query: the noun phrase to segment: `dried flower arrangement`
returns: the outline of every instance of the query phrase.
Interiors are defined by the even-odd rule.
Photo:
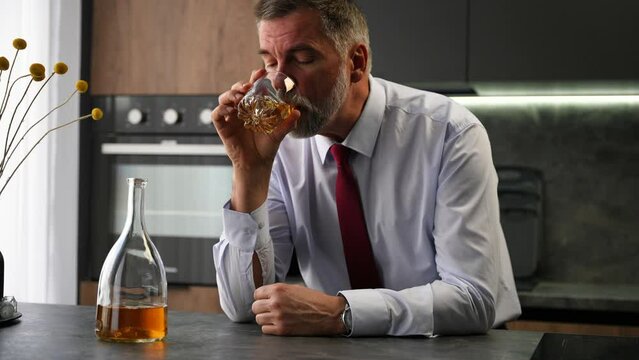
[[[0,98],[0,137],[4,136],[4,146],[0,146],[0,186],[0,197],[11,179],[26,159],[42,140],[52,132],[87,118],[98,120],[102,118],[103,114],[102,110],[98,108],[92,109],[91,113],[49,129],[32,145],[24,157],[14,166],[12,171],[7,177],[5,172],[17,148],[23,143],[27,134],[52,113],[64,105],[77,93],[85,93],[88,89],[88,83],[82,79],[76,82],[75,89],[66,100],[52,109],[21,133],[20,130],[23,126],[28,113],[36,99],[43,89],[47,85],[54,75],[64,75],[68,70],[67,64],[60,62],[55,64],[51,73],[47,77],[45,67],[38,63],[31,64],[28,74],[20,75],[12,83],[11,78],[16,60],[20,51],[24,50],[27,46],[27,41],[17,37],[13,42],[13,46],[16,50],[12,63],[4,56],[0,56],[0,91],[2,87],[2,74],[8,70],[8,75],[4,89],[4,93]],[[24,92],[12,111],[8,107],[14,86],[20,81],[27,78],[31,79],[25,88]],[[32,83],[44,81],[22,114],[18,114],[21,105],[27,96]],[[21,119],[14,127],[17,118]],[[10,112],[12,117],[7,118]]]
[[[32,130],[53,112],[66,104],[77,93],[85,93],[88,89],[88,83],[82,79],[76,82],[75,89],[66,100],[52,109],[27,128],[25,122],[28,113],[38,96],[54,75],[63,75],[68,71],[68,67],[65,63],[59,62],[55,64],[51,73],[47,77],[45,68],[42,64],[36,63],[30,65],[28,74],[21,75],[12,81],[11,77],[18,54],[27,47],[27,42],[20,38],[13,40],[13,46],[16,50],[12,64],[5,56],[0,56],[0,91],[3,86],[3,74],[8,70],[4,92],[0,97],[0,152],[0,197],[15,173],[41,141],[52,132],[87,118],[99,121],[103,116],[102,110],[98,108],[92,109],[91,113],[46,130],[36,142],[31,145],[28,151],[16,165],[11,168],[11,172],[7,171],[16,151]],[[17,301],[11,296],[4,296],[4,260],[0,251],[0,322],[13,321],[22,315],[18,312]],[[14,87],[18,82],[26,78],[30,78],[21,97],[13,109],[8,108]],[[39,88],[24,111],[21,111],[20,106],[29,94],[29,89],[34,82],[38,82],[45,81]],[[22,127],[27,130],[20,131]],[[4,136],[4,143],[1,142]],[[9,174],[7,178],[5,172]]]

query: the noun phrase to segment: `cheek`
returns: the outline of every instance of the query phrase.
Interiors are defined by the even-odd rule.
[[[308,74],[304,77],[298,78],[298,90],[302,96],[303,96],[314,102],[324,99],[328,97],[335,84],[337,74],[334,74],[326,72],[319,72],[312,74]]]

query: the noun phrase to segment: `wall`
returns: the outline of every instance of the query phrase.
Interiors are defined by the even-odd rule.
[[[91,95],[134,94],[150,95],[155,94],[185,95],[220,94],[241,79],[248,79],[252,70],[261,67],[260,58],[257,53],[258,43],[255,21],[252,11],[254,0],[93,0],[93,11],[91,58]]]
[[[542,170],[545,183],[545,226],[538,273],[540,279],[565,282],[639,284],[639,261],[639,220],[639,199],[637,187],[639,179],[639,102],[635,96],[633,102],[602,103],[588,97],[584,103],[571,102],[558,105],[549,103],[493,105],[474,105],[468,106],[479,118],[487,129],[492,146],[495,165],[525,165]]]

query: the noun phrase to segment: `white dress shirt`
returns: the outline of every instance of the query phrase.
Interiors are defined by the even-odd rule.
[[[267,202],[249,215],[224,209],[224,230],[219,243],[213,247],[221,305],[226,314],[236,322],[254,319],[250,309],[253,299],[252,254],[256,249],[262,265],[265,284],[284,280],[295,248],[301,274],[306,286],[332,295],[343,294],[352,309],[352,335],[420,335],[457,334],[482,332],[520,315],[520,307],[514,283],[510,260],[500,223],[496,174],[492,160],[489,140],[485,129],[472,113],[444,96],[407,87],[369,76],[370,93],[360,118],[342,144],[352,149],[351,164],[358,183],[375,260],[384,288],[351,290],[344,255],[335,199],[336,164],[328,149],[335,141],[320,135],[305,139],[285,138],[275,159]]]

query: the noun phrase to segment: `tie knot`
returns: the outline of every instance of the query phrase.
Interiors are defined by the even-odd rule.
[[[335,143],[337,144],[332,145],[330,149],[330,151],[337,164],[338,168],[345,164],[348,164],[348,160],[349,152],[350,149],[340,144]]]

